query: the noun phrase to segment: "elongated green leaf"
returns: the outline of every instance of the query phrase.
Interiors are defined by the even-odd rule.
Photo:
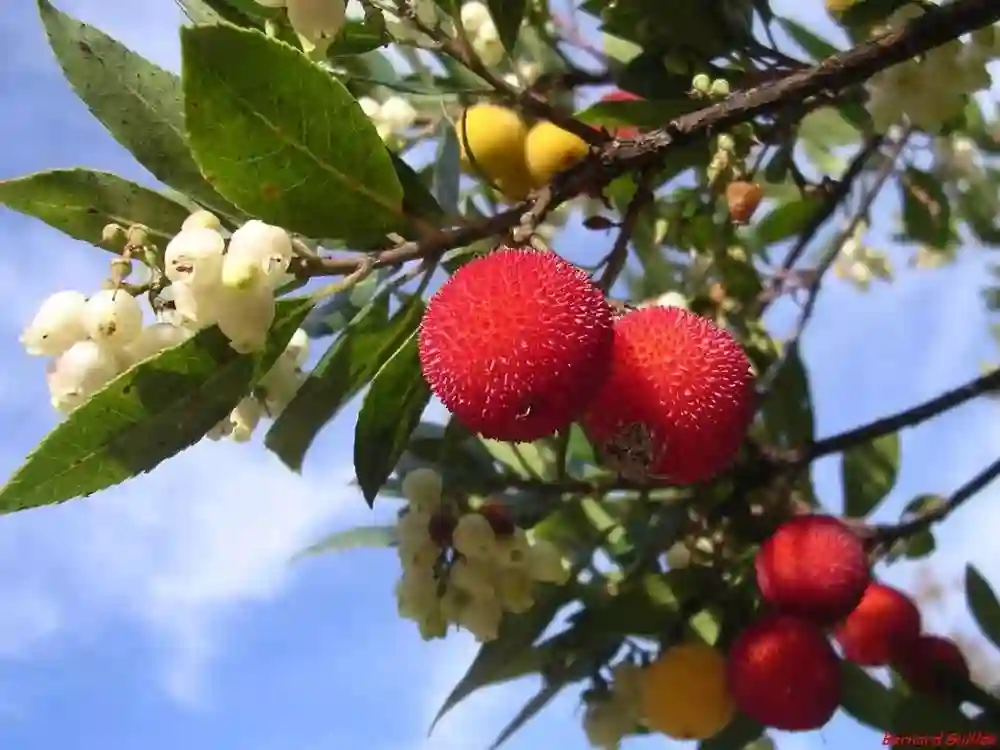
[[[363,20],[348,20],[327,51],[326,56],[336,62],[336,58],[357,55],[369,52],[388,45],[393,41],[392,36],[384,29],[374,28]]]
[[[372,525],[358,527],[332,533],[300,552],[293,558],[293,562],[306,557],[333,552],[338,552],[358,548],[388,547],[396,542],[396,527],[392,525]]]
[[[805,227],[813,215],[817,207],[817,200],[813,198],[802,198],[782,204],[763,217],[756,226],[754,232],[756,241],[763,246],[774,244],[786,240],[799,234]]]
[[[838,53],[840,50],[835,46],[795,21],[782,17],[777,17],[777,21],[782,28],[795,42],[799,46],[812,57],[815,62]]]
[[[767,429],[772,438],[785,447],[791,447],[811,441],[814,437],[814,419],[807,371],[797,351],[791,352],[776,377],[769,396],[763,407]]]
[[[900,458],[900,445],[898,433],[892,433],[865,444],[853,447],[844,453],[842,467],[842,475],[845,499],[845,515],[853,517],[864,517],[873,510],[888,494],[895,484],[898,474]]]
[[[74,411],[41,442],[0,491],[0,514],[84,497],[155,468],[166,459],[195,444],[236,405],[253,384],[255,377],[270,368],[310,308],[301,300],[283,301],[271,331],[267,352],[262,355],[240,355],[235,352],[216,326],[203,331],[189,340],[139,364],[122,374]]]
[[[268,431],[264,443],[292,470],[300,472],[306,452],[321,429],[333,418],[344,403],[359,392],[376,374],[418,325],[423,312],[423,303],[416,302],[401,311],[390,321],[388,317],[388,299],[384,296],[376,299],[371,308],[359,314],[321,359],[289,405]]]
[[[642,128],[651,128],[660,126],[681,115],[695,110],[700,106],[698,101],[686,96],[680,96],[676,99],[664,100],[655,100],[613,101],[599,102],[576,114],[576,118],[588,124],[609,126],[632,125]]]
[[[841,694],[842,708],[853,718],[860,723],[878,730],[887,730],[891,725],[895,702],[892,691],[870,676],[861,668],[849,662],[841,662],[842,689]]]
[[[37,218],[76,239],[95,244],[100,243],[103,227],[110,223],[116,223],[124,227],[134,224],[141,224],[147,227],[153,241],[162,246],[177,232],[190,212],[188,208],[159,193],[109,173],[80,169],[64,169],[36,173],[17,178],[0,181],[0,202],[13,210]]]
[[[460,145],[454,128],[447,122],[443,120],[438,130],[439,146],[434,169],[434,194],[438,202],[447,214],[455,215],[459,213],[460,182],[461,169],[460,164]]]
[[[419,361],[417,331],[413,331],[409,337],[376,374],[364,399],[355,429],[354,464],[359,485],[366,500],[371,507],[381,487],[389,477],[406,448],[410,438],[431,398],[431,392],[422,374]]]
[[[45,0],[37,1],[50,44],[67,80],[92,113],[116,140],[132,153],[139,162],[162,182],[227,215],[239,215],[238,211],[206,182],[191,155],[185,134],[181,86],[176,76],[151,63],[100,31],[61,12]]]
[[[488,750],[497,750],[503,745],[519,730],[555,699],[566,685],[561,682],[547,681],[536,694],[532,696],[509,723],[502,729],[500,733],[490,746]]]
[[[391,157],[398,178],[404,190],[403,204],[405,213],[409,216],[419,217],[431,222],[435,222],[441,219],[445,213],[441,206],[421,179],[420,175],[401,158],[392,152]]]
[[[1000,649],[1000,602],[990,585],[974,566],[967,564],[965,574],[965,590],[969,608],[983,634],[996,646]]]
[[[502,44],[508,52],[513,52],[527,7],[527,0],[488,0],[488,6]]]
[[[290,46],[253,31],[220,24],[181,30],[185,110],[190,141],[197,163],[221,193],[238,206],[264,220],[313,237],[356,239],[373,237],[401,226],[403,192],[387,151],[370,120],[343,85]]]
[[[391,270],[382,268],[371,274],[365,279],[348,289],[341,290],[316,307],[303,324],[303,328],[311,338],[319,338],[329,336],[341,331],[364,310],[369,307],[379,289],[381,283],[391,274]]]

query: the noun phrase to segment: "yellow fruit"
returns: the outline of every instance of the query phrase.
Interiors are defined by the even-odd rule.
[[[583,159],[588,154],[589,148],[587,143],[577,136],[546,120],[537,124],[528,132],[525,144],[525,160],[535,188],[547,185],[555,175],[571,167]]]
[[[468,171],[477,172],[511,200],[520,200],[527,196],[532,186],[524,157],[527,127],[518,114],[510,109],[490,104],[479,104],[470,107],[458,121],[457,129],[462,167]],[[466,151],[466,145],[473,156],[471,160]]]
[[[724,728],[732,719],[735,709],[726,678],[726,659],[721,653],[702,643],[693,642],[672,647],[643,670],[640,683],[640,710],[646,725],[652,730],[678,740],[700,740],[712,737]]]
[[[836,16],[850,9],[858,0],[825,0],[826,10],[832,15]]]

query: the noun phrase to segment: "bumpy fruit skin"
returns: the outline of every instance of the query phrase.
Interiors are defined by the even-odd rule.
[[[816,729],[826,724],[836,711],[840,700],[841,678],[839,660],[821,629],[809,621],[785,615],[771,615],[750,626],[733,642],[728,655],[728,680],[736,705],[742,713],[764,725],[786,731],[806,731]]]
[[[736,456],[754,412],[753,375],[750,362],[740,345],[726,332],[706,319],[680,308],[653,306],[627,313],[616,321],[609,373],[580,421],[587,435],[603,455],[606,462],[628,478],[641,482],[648,477],[662,477],[680,485],[704,481],[727,467]]]
[[[742,225],[748,223],[761,203],[763,196],[762,188],[758,184],[745,181],[735,181],[726,186],[725,194],[727,205],[731,218],[735,224]]]
[[[835,636],[846,659],[863,666],[884,666],[890,662],[894,653],[906,648],[921,636],[921,614],[915,603],[905,594],[892,587],[873,581],[866,589],[859,604],[836,629]]]
[[[589,152],[589,145],[580,138],[548,121],[542,121],[531,128],[526,137],[524,156],[534,187],[539,188],[549,184],[555,175],[568,169],[582,160]]]
[[[838,519],[822,515],[807,515],[794,518],[781,526],[762,544],[755,561],[757,583],[763,597],[779,611],[812,620],[822,625],[832,625],[849,615],[857,606],[870,582],[869,564],[863,545],[855,533]]]
[[[714,736],[728,724],[734,715],[735,707],[728,685],[726,658],[715,649],[700,643],[685,643],[669,649],[640,672],[639,694],[642,717],[649,728],[677,740],[701,740]]]
[[[475,171],[477,167],[481,174],[508,198],[512,200],[522,200],[532,189],[532,180],[525,161],[525,143],[528,131],[527,126],[518,114],[512,110],[491,104],[478,104],[467,109],[457,123],[457,135],[459,143],[461,164],[468,170]],[[472,156],[471,160],[466,150],[466,143]]]
[[[640,101],[644,98],[630,92],[621,90],[617,90],[609,93],[601,98],[601,102],[611,102]],[[624,125],[607,129],[617,138],[626,139],[634,139],[642,132],[638,127]]]
[[[607,371],[612,341],[612,313],[601,292],[590,282],[588,275],[553,253],[517,248],[503,248],[458,269],[430,300],[419,330],[419,355],[423,373],[431,389],[449,411],[469,429],[487,438],[511,441],[531,441],[547,436],[571,423],[585,407]]]
[[[950,672],[968,680],[970,671],[967,661],[958,646],[950,639],[933,635],[922,635],[906,648],[898,650],[892,665],[906,681],[914,691],[930,694],[939,693],[944,687],[939,675],[943,672]]]

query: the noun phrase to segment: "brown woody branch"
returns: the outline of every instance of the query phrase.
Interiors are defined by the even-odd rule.
[[[803,465],[822,457],[843,451],[893,433],[901,429],[918,425],[990,391],[1000,389],[1000,368],[968,382],[937,397],[907,410],[875,421],[871,423],[812,443],[806,446],[789,462],[796,465]]]
[[[623,174],[647,168],[657,169],[673,149],[690,144],[742,122],[800,104],[811,97],[823,96],[863,82],[878,72],[942,45],[976,29],[1000,21],[1000,4],[994,0],[957,0],[949,5],[931,9],[899,28],[882,34],[845,52],[831,56],[816,65],[749,89],[735,92],[722,102],[679,117],[664,126],[630,141],[612,141],[603,145],[581,164],[557,177],[552,186],[552,208],[585,192],[595,192]],[[429,233],[419,241],[411,242],[371,255],[375,268],[393,266],[424,257],[435,257],[450,249],[509,231],[531,207],[535,199],[531,197],[519,205],[498,214]],[[338,275],[350,273],[358,267],[357,259],[325,259],[306,264],[306,272],[312,275]]]

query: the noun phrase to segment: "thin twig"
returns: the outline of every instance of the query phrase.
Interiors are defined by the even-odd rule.
[[[872,207],[892,173],[896,161],[905,146],[910,132],[905,132],[893,145],[878,173],[866,192],[852,218],[847,225],[832,241],[828,250],[815,270],[806,291],[806,299],[792,334],[785,346],[782,355],[761,380],[757,388],[760,404],[766,398],[787,362],[798,353],[802,337],[814,312],[824,277],[836,260],[844,243],[853,236],[858,226],[870,213]],[[866,151],[864,158],[860,159],[856,158],[852,164],[865,163],[876,151]],[[839,198],[834,205],[839,204],[843,198]],[[880,143],[882,139],[872,139]]]
[[[599,287],[607,294],[623,270],[627,260],[629,243],[644,209],[654,200],[655,196],[651,188],[653,173],[647,169],[636,181],[636,190],[627,207],[620,226],[619,232],[612,250],[609,254],[605,269],[598,283]]]
[[[812,443],[806,446],[791,462],[797,465],[804,465],[818,458],[840,452],[855,446],[866,443],[904,428],[916,426],[990,391],[1000,389],[1000,370],[995,370],[944,393],[933,399],[899,413],[882,418],[873,422]]]
[[[867,139],[861,149],[852,160],[841,178],[826,189],[823,199],[808,223],[759,298],[760,301],[758,315],[763,315],[769,304],[780,296],[784,283],[790,272],[825,224],[834,214],[843,201],[849,196],[855,181],[860,177],[872,156],[878,152],[883,140],[880,134]]]
[[[954,492],[946,501],[932,507],[914,518],[895,524],[885,524],[871,527],[873,541],[881,545],[889,546],[897,541],[908,538],[926,529],[933,524],[944,520],[957,510],[966,502],[998,478],[1000,478],[1000,457]]]

